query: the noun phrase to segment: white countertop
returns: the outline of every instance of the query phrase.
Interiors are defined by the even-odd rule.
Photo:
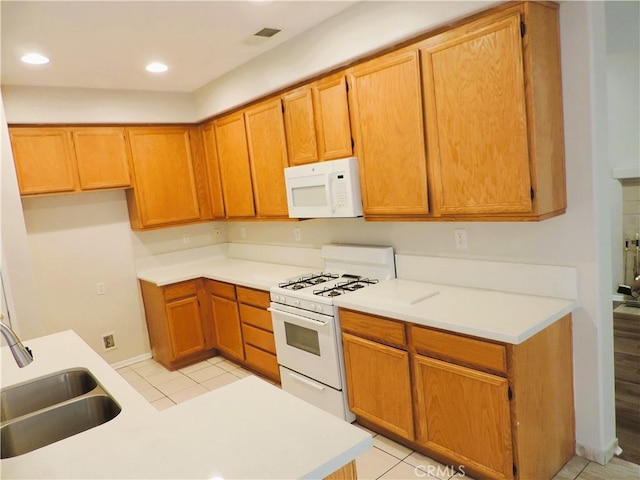
[[[309,273],[315,269],[311,268],[221,257],[199,261],[146,269],[139,269],[136,274],[139,279],[148,281],[160,286],[202,277],[268,291],[270,287],[291,277],[295,277]]]
[[[576,308],[577,302],[573,300],[495,291],[484,289],[461,287],[398,279],[393,279],[338,297],[334,297],[334,303],[338,306],[427,326],[512,344],[521,343],[572,311]]]
[[[26,454],[0,461],[3,478],[222,478],[266,479],[321,478],[340,468],[373,445],[369,434],[299,399],[256,377],[249,377],[166,410],[157,411],[136,392],[131,386],[71,330],[25,342],[34,352],[34,362],[23,369],[17,367],[7,347],[1,349],[2,388],[74,367],[87,368],[122,407],[122,413],[107,423]]]

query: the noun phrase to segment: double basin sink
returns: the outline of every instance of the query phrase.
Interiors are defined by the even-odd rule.
[[[121,412],[121,408],[88,370],[77,368],[63,371],[25,383],[0,390],[0,458],[9,458],[24,454],[98,426],[113,419]]]

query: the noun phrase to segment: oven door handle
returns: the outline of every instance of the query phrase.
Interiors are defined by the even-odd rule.
[[[319,320],[312,320],[305,317],[278,310],[270,307],[266,309],[273,314],[280,315],[284,316],[302,323],[307,323],[305,324],[313,326],[316,328],[323,327],[327,325],[327,323]]]
[[[288,375],[293,379],[308,386],[320,391],[324,391],[326,387],[315,384],[311,381],[292,372],[287,372]]]

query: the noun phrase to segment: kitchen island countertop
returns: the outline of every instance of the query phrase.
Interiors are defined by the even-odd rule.
[[[218,478],[273,479],[296,478],[323,478],[353,460],[373,444],[369,434],[299,399],[256,377],[249,377],[166,410],[157,411],[145,400],[114,370],[71,330],[23,342],[34,352],[34,362],[22,369],[17,367],[7,346],[1,349],[2,388],[74,367],[87,368],[122,407],[121,413],[110,422],[23,455],[1,460],[2,478]]]

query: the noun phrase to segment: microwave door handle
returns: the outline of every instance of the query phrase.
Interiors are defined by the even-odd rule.
[[[327,200],[327,204],[329,208],[331,213],[335,213],[335,208],[333,204],[333,186],[332,177],[330,174],[326,174],[325,177],[325,185],[327,186],[325,191],[326,193]]]

